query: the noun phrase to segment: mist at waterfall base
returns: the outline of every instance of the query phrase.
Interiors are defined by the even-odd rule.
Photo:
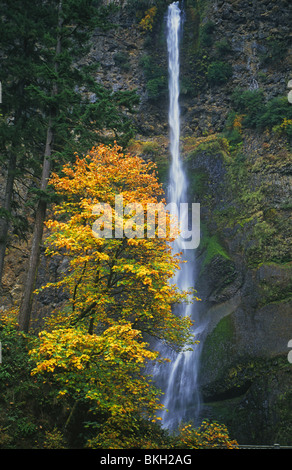
[[[170,363],[156,366],[152,372],[154,384],[163,391],[162,402],[165,408],[160,415],[162,419],[162,427],[175,430],[181,422],[192,421],[194,425],[198,424],[201,405],[200,395],[197,384],[200,349],[200,344],[194,344],[191,350],[176,353],[161,345],[156,345],[162,356],[170,359]],[[169,82],[169,120],[171,164],[167,197],[169,202],[174,202],[179,209],[181,203],[187,203],[188,184],[187,177],[184,171],[180,156],[180,118],[179,95],[180,65],[179,51],[180,47],[180,37],[182,30],[182,11],[177,1],[168,6],[167,17],[167,39]],[[179,289],[188,290],[194,287],[196,274],[194,250],[186,249],[183,238],[179,237],[173,244],[172,248],[174,253],[182,252],[182,259],[186,261],[177,272],[173,280]],[[193,336],[195,340],[199,340],[202,328],[197,322],[196,302],[178,305],[175,309],[175,313],[182,316],[190,316],[194,322]],[[184,222],[179,218],[179,222],[183,227]]]

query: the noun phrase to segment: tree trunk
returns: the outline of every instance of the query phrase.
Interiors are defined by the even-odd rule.
[[[43,228],[45,219],[47,202],[41,197],[37,207],[32,242],[29,261],[27,274],[25,282],[24,289],[19,312],[19,327],[22,331],[27,332],[29,327],[33,298],[33,294],[35,287],[40,255],[40,251],[43,234]],[[50,125],[47,131],[47,133],[45,153],[42,172],[41,187],[42,191],[46,191],[51,169],[51,163],[49,158],[51,154],[52,148],[53,132]]]
[[[10,156],[7,173],[7,178],[5,191],[3,208],[5,212],[3,216],[0,220],[0,285],[2,284],[2,280],[4,265],[4,263],[7,241],[9,225],[9,218],[8,214],[10,213],[13,194],[13,188],[15,175],[16,163],[16,156],[14,152]]]

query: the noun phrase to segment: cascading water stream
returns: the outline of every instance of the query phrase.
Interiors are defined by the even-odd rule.
[[[163,403],[165,408],[161,415],[163,427],[171,429],[176,428],[180,422],[191,419],[195,421],[199,414],[200,404],[200,396],[197,385],[199,346],[194,344],[192,351],[187,351],[176,354],[169,352],[165,355],[171,359],[171,363],[162,370],[155,371],[154,378],[164,393]],[[187,203],[187,180],[180,156],[180,118],[179,95],[180,64],[179,55],[179,41],[182,24],[181,13],[179,2],[175,2],[168,6],[167,21],[167,37],[169,80],[169,119],[171,164],[168,197],[168,202],[174,203],[179,210],[181,203]],[[179,236],[173,245],[174,253],[182,252],[182,258],[186,261],[176,275],[173,281],[182,291],[194,287],[195,273],[195,267],[194,250],[186,249],[183,238]],[[178,313],[183,316],[190,315],[194,321],[196,314],[195,304],[186,303],[180,306]],[[199,328],[194,329],[195,340],[200,335]],[[185,222],[179,213],[179,221],[182,228]]]

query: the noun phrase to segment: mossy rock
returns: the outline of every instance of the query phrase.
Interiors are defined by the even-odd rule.
[[[261,265],[258,270],[259,285],[260,297],[260,306],[275,302],[287,301],[292,298],[292,262],[283,264],[270,263]]]
[[[275,359],[248,360],[232,368],[229,373],[229,378],[239,382],[235,387],[231,388],[223,394],[218,394],[205,403],[205,413],[213,419],[226,424],[232,437],[236,439],[240,444],[259,445],[272,445],[276,443],[286,447],[292,444],[291,438],[292,420],[291,408],[292,402],[292,366],[288,362],[286,357],[279,357]]]
[[[204,380],[212,380],[212,383],[218,378],[224,375],[225,368],[229,362],[229,358],[234,352],[236,347],[235,344],[234,329],[233,320],[231,315],[227,315],[221,319],[212,332],[208,335],[204,341],[200,361],[200,367],[204,374]],[[208,390],[209,384],[207,388],[203,388],[203,394]],[[220,368],[218,368],[218,364],[220,364]]]

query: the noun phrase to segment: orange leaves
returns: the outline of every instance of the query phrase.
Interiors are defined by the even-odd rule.
[[[242,133],[242,122],[244,117],[245,116],[241,115],[236,114],[235,119],[234,117],[233,128],[235,129],[240,133]]]
[[[149,361],[163,360],[143,341],[144,333],[160,338],[169,345],[178,349],[190,344],[191,338],[190,332],[191,322],[188,317],[181,318],[173,314],[171,305],[187,300],[187,293],[179,292],[177,288],[169,283],[179,265],[179,258],[171,253],[168,233],[158,239],[156,230],[149,238],[135,236],[135,227],[128,238],[123,232],[118,238],[96,237],[92,228],[100,214],[92,208],[99,204],[107,204],[112,210],[112,219],[106,223],[114,229],[114,223],[120,221],[118,211],[117,196],[123,196],[119,199],[123,210],[129,203],[140,204],[143,212],[149,203],[158,204],[158,197],[163,195],[162,188],[156,178],[153,164],[146,163],[140,158],[122,153],[119,146],[108,147],[101,144],[83,157],[76,156],[75,165],[64,167],[61,175],[54,174],[50,182],[60,196],[60,202],[55,206],[53,217],[48,222],[47,254],[66,257],[66,268],[61,279],[49,285],[67,290],[69,300],[63,311],[55,313],[47,324],[48,331],[41,332],[38,346],[30,352],[36,364],[33,373],[52,376],[60,384],[59,399],[68,399],[68,395],[76,399],[89,400],[91,408],[108,417],[106,423],[110,429],[128,425],[129,416],[146,415],[150,420],[155,419],[156,411],[162,407],[157,398],[159,393],[142,373],[145,366]],[[132,217],[129,212],[123,221],[123,230]]]
[[[120,146],[108,147],[100,145],[91,150],[88,155],[82,158],[77,156],[75,164],[71,168],[68,164],[62,168],[63,175],[60,179],[59,175],[53,174],[50,182],[59,194],[73,195],[78,194],[95,199],[95,201],[112,202],[111,199],[114,194],[123,192],[128,203],[131,200],[138,200],[141,193],[141,188],[147,188],[147,195],[153,197],[162,193],[161,185],[157,181],[154,175],[150,173],[154,167],[153,163],[146,163],[138,157],[122,153]]]
[[[61,177],[54,173],[51,183],[63,199],[55,208],[55,218],[46,222],[50,232],[47,252],[51,254],[66,255],[69,260],[69,266],[61,287],[66,286],[70,294],[70,301],[77,321],[87,321],[90,315],[96,323],[101,321],[109,325],[118,318],[128,321],[138,322],[140,328],[155,333],[155,327],[163,339],[172,342],[181,335],[181,344],[186,338],[186,324],[172,319],[171,304],[184,300],[184,294],[178,293],[175,287],[168,288],[169,281],[179,266],[179,258],[172,255],[169,244],[170,239],[166,229],[164,236],[157,237],[156,224],[162,214],[155,213],[155,207],[158,203],[157,197],[163,195],[162,187],[156,179],[153,163],[146,163],[139,157],[122,153],[121,148],[116,145],[112,147],[101,145],[91,150],[85,157],[77,157],[73,166],[64,166]],[[151,204],[151,215],[154,228],[149,239],[144,227],[144,236],[135,236],[136,222],[132,224],[129,237],[124,232],[132,218],[132,214],[125,215],[125,210],[130,204],[137,204],[144,210]],[[98,236],[92,231],[100,212],[93,210],[98,204],[106,205],[112,210],[111,219],[102,221],[113,236],[117,233],[115,224],[120,223],[120,209],[124,217],[120,238],[111,238]],[[101,234],[103,225],[98,228]],[[173,333],[174,324],[177,331]],[[151,325],[146,324],[151,319]],[[167,222],[168,217],[163,214]]]
[[[154,21],[157,11],[157,7],[155,6],[147,10],[146,13],[145,17],[141,20],[139,24],[143,31],[151,31],[153,27]]]

